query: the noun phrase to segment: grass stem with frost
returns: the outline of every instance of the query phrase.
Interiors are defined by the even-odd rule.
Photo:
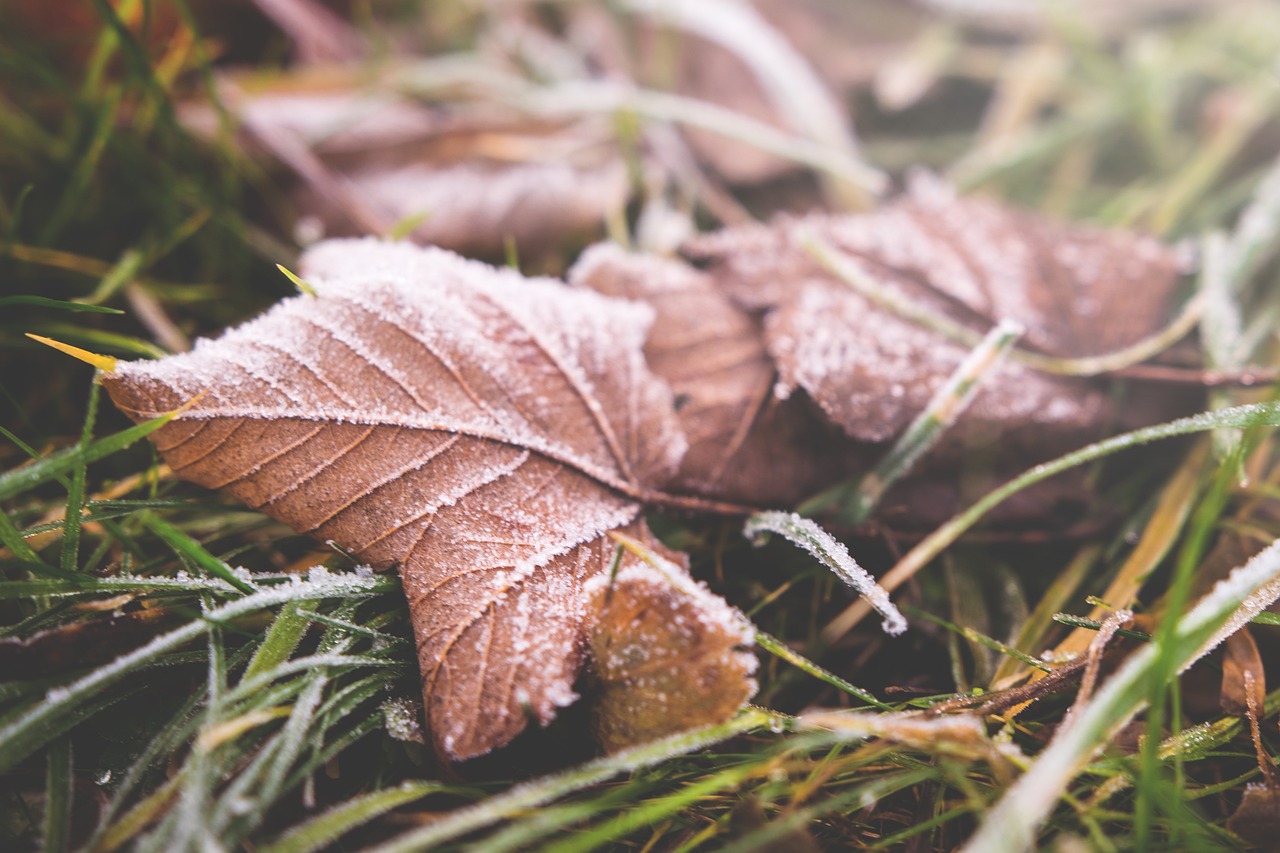
[[[1203,413],[1112,437],[1037,466],[990,492],[967,509],[953,517],[912,548],[880,581],[881,587],[890,592],[906,581],[979,521],[992,509],[1017,492],[1059,473],[1127,448],[1166,438],[1221,428],[1247,429],[1252,427],[1280,425],[1280,402],[1274,401]],[[856,601],[824,628],[823,637],[830,644],[848,632],[871,611],[865,601]]]
[[[906,630],[907,622],[890,600],[887,591],[876,583],[875,579],[852,558],[846,547],[815,523],[794,513],[767,511],[750,516],[744,527],[744,536],[759,542],[762,533],[776,533],[807,551],[829,568],[843,581],[862,595],[862,601],[882,615],[885,632],[895,636]]]
[[[592,761],[575,768],[521,784],[476,804],[453,811],[425,826],[411,830],[373,849],[372,853],[407,853],[427,849],[540,807],[572,792],[616,776],[700,749],[734,736],[781,723],[782,716],[759,708],[750,708],[729,722],[668,737]]]

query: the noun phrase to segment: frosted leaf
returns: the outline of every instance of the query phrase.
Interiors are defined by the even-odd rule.
[[[966,358],[969,351],[910,321],[880,310],[842,284],[814,279],[799,284],[793,297],[769,315],[766,325],[770,348],[784,383],[807,390],[830,417],[856,439],[877,442],[894,438],[927,406],[932,397]],[[972,411],[960,419],[969,436],[1005,432],[1028,426],[1044,442],[1044,432],[1058,432],[1057,442],[1065,446],[1073,443],[1061,437],[1063,431],[1090,436],[1108,415],[1104,396],[1083,381],[1050,377],[1007,360],[995,368],[972,404]]]
[[[582,584],[608,567],[614,545],[601,534],[632,522],[643,499],[673,475],[685,447],[668,387],[647,371],[641,349],[652,315],[648,308],[461,259],[445,251],[368,240],[321,244],[303,260],[319,296],[299,296],[192,352],[155,362],[123,363],[102,382],[120,409],[139,421],[203,395],[191,409],[152,436],[177,475],[228,494],[322,541],[331,540],[371,565],[399,563],[417,637],[428,729],[438,750],[452,759],[478,755],[511,740],[531,717],[545,724],[569,701],[592,616]],[[353,577],[312,572],[312,580],[339,587]]]
[[[887,291],[981,335],[999,319],[1012,319],[1027,327],[1025,346],[1054,356],[1077,357],[1112,352],[1157,332],[1165,321],[1181,269],[1179,254],[1155,240],[1130,233],[1056,223],[990,201],[958,197],[953,189],[928,175],[916,175],[903,198],[869,215],[781,217],[771,224],[738,227],[694,239],[685,245],[685,253],[706,263],[719,285],[745,308],[766,313],[766,341],[785,388],[802,388],[854,438],[879,442],[896,436],[925,406],[933,392],[962,361],[968,349],[868,301],[820,266],[804,244],[814,237],[840,251],[863,274]],[[997,370],[944,441],[943,453],[985,444],[1016,460],[1018,466],[1095,438],[1110,417],[1110,406],[1100,390],[1085,381],[1053,377],[1007,361]]]
[[[569,273],[569,283],[608,295],[643,301],[654,309],[656,317],[643,348],[650,368],[669,383],[678,402],[677,414],[690,446],[669,488],[755,504],[782,505],[794,503],[841,478],[843,471],[855,468],[850,446],[801,399],[788,400],[775,393],[776,370],[766,351],[761,322],[731,302],[716,286],[711,277],[678,260],[630,253],[613,244],[599,244],[587,250]]]

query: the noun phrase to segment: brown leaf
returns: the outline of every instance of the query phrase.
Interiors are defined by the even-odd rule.
[[[740,649],[753,643],[753,632],[747,619],[689,577],[682,557],[661,547],[642,529],[645,539],[628,543],[635,550],[643,549],[643,559],[628,549],[614,578],[600,573],[587,582],[593,610],[600,614],[590,637],[592,672],[601,689],[596,709],[597,734],[605,750],[614,751],[729,717],[755,693],[756,657]]]
[[[467,163],[418,162],[401,166],[372,165],[355,167],[343,176],[366,202],[381,212],[389,224],[419,216],[423,218],[410,235],[417,242],[475,254],[498,255],[510,240],[524,258],[539,257],[571,238],[598,232],[607,213],[623,207],[629,194],[627,171],[612,150],[579,156],[572,160],[549,160],[545,162],[501,162],[481,158]],[[298,209],[317,211],[330,235],[358,234],[345,212],[323,204],[314,187],[304,184],[294,193]]]
[[[777,373],[765,349],[760,321],[732,303],[709,276],[678,260],[630,253],[613,244],[599,244],[586,251],[570,272],[570,282],[607,295],[642,301],[654,308],[656,319],[643,348],[650,368],[669,383],[676,397],[678,417],[690,445],[670,489],[761,505],[791,505],[835,481],[866,462],[800,399],[778,400],[773,393]]]
[[[122,364],[102,381],[116,404],[134,419],[146,419],[204,394],[188,412],[153,435],[157,445],[177,475],[224,491],[303,532],[338,543],[369,562],[399,562],[418,643],[429,729],[438,750],[453,759],[478,755],[508,741],[532,716],[544,723],[569,702],[590,615],[584,583],[608,565],[614,547],[600,535],[635,520],[641,498],[672,475],[684,449],[669,390],[646,369],[640,348],[651,317],[649,309],[470,262],[443,251],[364,240],[317,247],[304,264],[319,295],[297,297],[192,352],[155,362]]]
[[[0,637],[0,670],[6,680],[46,678],[55,674],[106,663],[152,639],[175,614],[165,608],[156,607],[122,612],[114,610],[99,618],[73,621],[24,638]]]
[[[1255,712],[1265,706],[1266,684],[1265,671],[1258,647],[1248,629],[1244,628],[1229,636],[1224,643],[1224,653],[1222,665],[1221,707],[1225,713],[1240,716],[1247,715],[1251,704]],[[1253,692],[1252,701],[1248,693]]]
[[[1280,850],[1280,789],[1263,784],[1251,784],[1246,786],[1241,803],[1227,821],[1227,828],[1259,849],[1270,851]]]
[[[227,76],[221,87],[225,101],[241,122],[245,148],[284,164],[298,180],[283,182],[300,210],[328,236],[382,235],[406,220],[420,220],[410,235],[414,241],[473,254],[500,256],[511,240],[524,259],[541,257],[569,240],[598,233],[605,217],[625,204],[630,192],[628,173],[607,124],[598,121],[542,122],[487,108],[442,110],[384,91],[366,91],[352,73],[347,80],[301,73],[283,78],[268,88]],[[219,129],[218,110],[201,102],[182,109],[183,124],[212,138]]]
[[[815,235],[845,253],[868,276],[882,286],[977,332],[1006,317],[1019,321],[1029,329],[1024,344],[1048,354],[1069,357],[1100,354],[1132,343],[1160,329],[1180,270],[1177,255],[1154,240],[1085,226],[1057,224],[987,201],[959,197],[935,179],[922,176],[912,181],[908,195],[881,211],[868,215],[783,218],[771,225],[732,229],[691,241],[686,252],[708,263],[720,284],[743,306],[768,312],[766,337],[786,388],[804,388],[852,437],[881,442],[899,433],[964,357],[965,348],[871,303],[821,268],[802,244],[807,235]],[[1036,459],[1094,437],[1109,414],[1105,398],[1087,382],[1045,375],[1008,362],[988,382],[948,439],[953,449],[1001,441],[1002,452],[1032,451]]]

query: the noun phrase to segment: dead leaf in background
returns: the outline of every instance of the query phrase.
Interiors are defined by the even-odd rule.
[[[822,144],[834,151],[856,151],[848,110],[825,78],[789,37],[796,33],[810,37],[830,19],[810,3],[764,4],[707,0],[696,4],[627,0],[611,10],[580,3],[569,16],[568,39],[613,76],[731,110],[735,114]],[[691,149],[719,179],[731,184],[757,184],[799,172],[794,162],[746,142],[694,127],[680,128]],[[845,56],[853,53],[847,40],[840,49]],[[813,40],[807,37],[804,46],[813,46]],[[823,51],[828,58],[838,51]]]
[[[644,560],[627,547],[615,577],[600,573],[587,582],[591,611],[600,614],[590,637],[591,670],[601,694],[594,708],[598,738],[607,751],[616,751],[732,715],[755,691],[756,658],[741,649],[753,643],[753,630],[745,618],[688,576],[684,558],[654,542],[641,522],[642,535],[625,544],[644,548]]]
[[[113,602],[117,606],[103,619],[91,621],[73,621],[24,638],[0,637],[0,669],[6,681],[27,678],[47,678],[55,674],[106,663],[155,637],[157,627],[173,620],[176,614],[169,609],[160,607],[121,611],[122,602]]]
[[[569,702],[590,617],[585,582],[606,568],[614,548],[601,534],[633,522],[643,497],[672,476],[685,448],[667,387],[649,373],[640,350],[651,319],[650,309],[409,245],[353,241],[324,244],[309,254],[304,267],[319,295],[296,297],[216,340],[200,342],[192,352],[155,362],[122,364],[102,381],[118,407],[139,421],[203,395],[190,411],[154,434],[155,443],[178,476],[225,492],[317,539],[334,541],[370,563],[399,562],[418,643],[428,727],[439,752],[454,759],[478,755],[511,740],[531,716],[544,723]]]
[[[569,273],[570,283],[608,295],[640,301],[652,306],[657,317],[644,346],[649,367],[670,385],[677,401],[677,413],[690,446],[669,488],[762,506],[790,506],[869,462],[869,457],[838,436],[802,399],[780,400],[772,395],[777,373],[766,351],[760,321],[732,303],[709,276],[680,261],[626,252],[613,244],[600,244],[586,251]]]
[[[1226,826],[1228,830],[1247,841],[1258,849],[1266,851],[1280,851],[1280,788],[1255,783],[1246,785],[1241,803],[1227,821]]]
[[[1132,343],[1161,329],[1180,270],[1177,254],[1151,239],[1079,225],[1061,225],[987,201],[959,197],[935,179],[919,176],[903,199],[869,215],[784,217],[770,225],[739,227],[695,239],[686,245],[686,253],[707,264],[721,286],[746,308],[767,312],[766,337],[786,388],[804,388],[848,434],[866,441],[884,441],[904,428],[961,360],[967,349],[873,304],[822,269],[803,244],[809,234],[831,243],[879,285],[978,332],[1007,317],[1027,326],[1026,345],[1050,355],[1075,357],[1103,353]],[[1097,435],[1107,419],[1107,400],[1087,382],[1046,375],[1006,361],[946,439],[953,445],[1000,442],[1032,451],[1036,457],[1077,445]]]
[[[1247,627],[1226,638],[1222,666],[1221,706],[1224,713],[1243,717],[1249,711],[1251,704],[1248,694],[1252,690],[1252,707],[1259,710],[1265,706],[1266,686],[1265,670],[1258,647]]]
[[[594,163],[534,162],[515,164],[475,162],[441,166],[425,164],[395,169],[373,169],[354,171],[347,176],[360,193],[396,222],[419,216],[422,221],[408,235],[415,241],[479,255],[497,256],[510,241],[522,259],[540,259],[569,240],[599,232],[608,213],[622,208],[630,191],[624,164],[612,155]],[[304,186],[296,195],[298,209],[324,211],[313,203],[316,197]],[[326,218],[326,235],[352,234],[349,224],[336,218]]]
[[[500,256],[512,242],[522,258],[538,258],[561,249],[564,243],[600,234],[605,217],[624,206],[630,194],[629,177],[607,120],[541,123],[493,105],[465,103],[436,108],[396,93],[389,87],[361,86],[356,72],[328,69],[276,79],[269,86],[225,76],[220,88],[227,108],[239,119],[245,148],[284,164],[296,178],[284,182],[294,209],[308,212],[307,226],[319,226],[324,236],[384,236],[407,220],[416,222],[409,235],[413,240],[469,254]],[[218,130],[218,114],[209,104],[187,104],[179,113],[187,127],[211,139]]]

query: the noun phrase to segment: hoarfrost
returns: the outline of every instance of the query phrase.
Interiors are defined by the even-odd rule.
[[[581,584],[607,569],[613,546],[601,534],[632,522],[640,508],[633,495],[649,494],[673,475],[686,448],[669,387],[649,372],[642,350],[654,314],[649,307],[490,267],[440,250],[366,240],[324,242],[308,252],[301,267],[317,293],[290,299],[258,318],[184,354],[148,364],[123,364],[103,382],[119,406],[138,420],[201,397],[187,412],[154,435],[164,457],[184,477],[226,492],[322,541],[331,541],[371,565],[398,564],[410,604],[423,674],[426,719],[437,748],[452,759],[479,755],[513,738],[531,716],[545,724],[570,701],[590,615]],[[308,584],[334,593],[366,583],[367,573],[336,574],[316,567]]]
[[[768,532],[780,535],[807,551],[829,568],[844,582],[861,593],[866,600],[883,618],[883,627],[886,633],[893,635],[901,634],[907,627],[907,621],[892,603],[887,592],[876,583],[875,579],[852,558],[844,544],[838,541],[814,522],[793,513],[772,511],[759,513],[750,517],[744,527],[743,535],[760,543],[760,534]]]

